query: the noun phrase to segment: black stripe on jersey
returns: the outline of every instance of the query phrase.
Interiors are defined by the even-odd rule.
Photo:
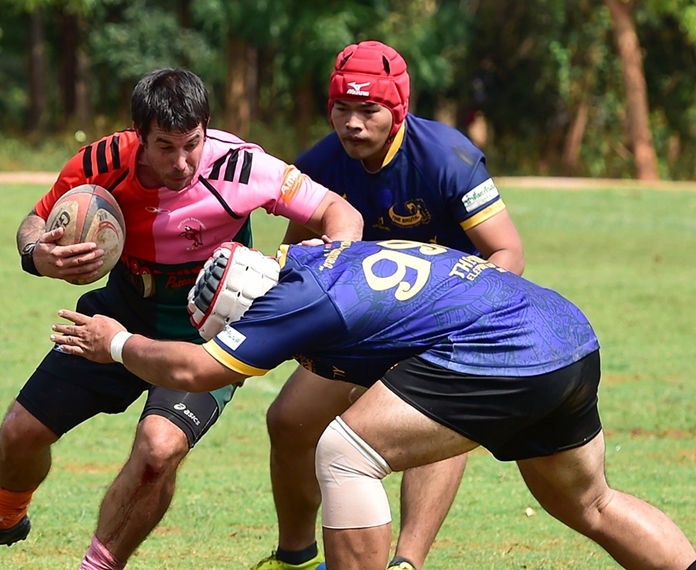
[[[112,138],[110,146],[112,158],[113,166],[114,169],[120,169],[120,161],[119,140],[119,136],[115,134]]]
[[[83,155],[83,167],[84,173],[86,178],[90,178],[93,174],[91,157],[92,151],[92,145],[90,144],[85,147]]]
[[[232,209],[226,202],[214,186],[206,179],[199,175],[198,179],[214,196],[222,206],[225,211],[234,219],[241,219],[245,216],[237,215]]]
[[[229,154],[225,154],[214,162],[208,178],[215,180],[219,179],[220,170],[226,159]]]
[[[107,142],[106,140],[101,140],[98,144],[96,153],[97,165],[97,169],[99,174],[103,174],[108,172],[108,166],[106,154]]]
[[[239,152],[236,148],[230,152],[230,156],[226,167],[224,176],[224,180],[229,182],[233,181],[235,171],[238,159]]]
[[[113,190],[127,177],[129,173],[129,169],[127,168],[107,189],[108,191],[113,193]]]
[[[253,157],[253,153],[244,151],[244,157],[239,180],[240,184],[248,184],[251,172],[252,163]]]

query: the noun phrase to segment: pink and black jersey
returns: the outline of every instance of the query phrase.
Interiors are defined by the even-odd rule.
[[[72,188],[85,183],[97,184],[109,190],[120,204],[126,223],[126,240],[122,258],[110,275],[105,293],[126,304],[129,311],[142,316],[143,323],[157,322],[157,330],[148,332],[159,338],[197,338],[186,311],[186,296],[204,262],[221,242],[235,240],[251,246],[250,213],[258,208],[303,224],[308,221],[328,191],[325,187],[314,182],[293,166],[265,153],[262,148],[226,132],[210,129],[207,134],[199,167],[190,186],[179,191],[166,188],[144,188],[137,178],[136,166],[141,145],[134,130],[126,130],[112,134],[81,149],[65,166],[52,188],[36,205],[36,213],[45,219],[60,196]]]

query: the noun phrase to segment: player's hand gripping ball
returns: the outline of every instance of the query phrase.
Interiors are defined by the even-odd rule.
[[[206,262],[188,296],[188,310],[192,324],[198,329],[200,336],[206,340],[213,338],[229,323],[239,320],[256,298],[263,295],[278,282],[279,272],[279,265],[276,259],[262,255],[260,251],[248,248],[236,242],[224,242]]]
[[[91,283],[103,277],[116,265],[122,253],[125,242],[125,220],[119,204],[109,191],[95,184],[83,184],[72,189],[58,199],[52,209],[46,222],[47,231],[63,226],[64,234],[56,243],[63,246],[89,242],[94,242],[104,251],[103,264],[96,275],[88,280],[76,280],[71,282],[77,284],[86,284]]]

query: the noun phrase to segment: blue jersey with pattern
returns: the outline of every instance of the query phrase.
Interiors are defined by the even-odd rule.
[[[579,309],[558,293],[542,287],[475,256],[436,245],[394,240],[379,242],[338,242],[325,246],[289,246],[278,284],[262,297],[256,299],[242,319],[230,325],[204,347],[225,366],[246,375],[260,375],[292,357],[309,370],[324,377],[369,386],[396,363],[416,355],[444,368],[476,375],[530,376],[557,370],[578,360],[600,347],[591,326]]]
[[[395,139],[381,169],[375,173],[368,172],[359,160],[353,159],[345,152],[337,135],[334,131],[298,157],[295,164],[302,171],[318,182],[346,198],[364,217],[363,240],[406,239],[429,243],[436,243],[471,253],[479,253],[464,232],[506,208],[485,166],[485,156],[467,137],[452,127],[408,114],[405,122]]]

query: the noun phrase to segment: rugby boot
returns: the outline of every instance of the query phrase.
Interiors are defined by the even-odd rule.
[[[250,570],[319,570],[320,566],[324,570],[326,568],[320,553],[318,555],[306,562],[298,565],[294,565],[277,559],[276,555],[276,551],[273,551],[269,557],[263,559],[253,566]]]
[[[19,541],[26,539],[31,529],[31,523],[28,515],[25,515],[17,524],[7,529],[0,530],[0,545],[5,545],[9,546]]]

